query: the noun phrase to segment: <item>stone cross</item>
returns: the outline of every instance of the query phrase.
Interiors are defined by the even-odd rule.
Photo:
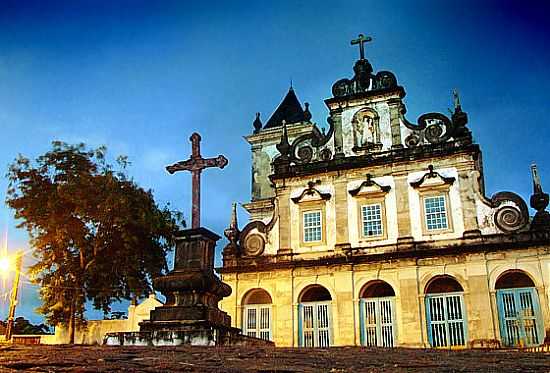
[[[366,36],[366,38],[363,34],[359,34],[357,39],[355,39],[351,41],[351,45],[354,45],[359,44],[360,52],[360,59],[364,59],[364,43],[372,41],[372,37]]]
[[[192,228],[195,229],[200,227],[200,176],[203,169],[211,167],[218,167],[222,169],[228,164],[228,161],[222,154],[215,158],[202,158],[200,151],[200,144],[201,138],[198,133],[193,133],[190,138],[192,145],[192,153],[190,159],[184,161],[180,161],[165,168],[171,174],[180,171],[190,171],[192,175]]]

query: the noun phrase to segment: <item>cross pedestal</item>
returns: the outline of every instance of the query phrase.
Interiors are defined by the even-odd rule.
[[[231,294],[231,288],[220,280],[214,273],[213,267],[216,242],[220,239],[218,235],[204,228],[182,230],[176,238],[176,248],[174,269],[166,275],[154,279],[153,284],[155,290],[160,291],[166,298],[165,304],[150,312],[150,320],[140,324],[140,331],[184,329],[190,331],[207,327],[230,328],[230,317],[218,308],[218,302]]]
[[[228,161],[223,155],[205,160],[200,153],[200,135],[194,133],[190,139],[192,143],[192,154],[188,160],[179,162],[165,168],[171,174],[180,171],[190,171],[192,175],[193,204],[192,209],[192,228],[180,231],[175,237],[176,245],[174,264],[174,269],[167,274],[153,279],[153,288],[166,296],[166,303],[150,312],[150,319],[140,323],[140,332],[113,333],[107,334],[105,343],[112,345],[178,345],[185,344],[206,346],[235,344],[246,345],[273,345],[273,343],[242,335],[239,329],[231,327],[231,320],[229,315],[218,308],[218,302],[231,294],[231,287],[224,283],[214,274],[214,258],[216,242],[221,238],[217,234],[200,226],[200,176],[203,169],[210,167],[224,168]]]

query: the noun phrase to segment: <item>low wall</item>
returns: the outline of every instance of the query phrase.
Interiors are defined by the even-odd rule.
[[[92,320],[87,322],[85,326],[77,328],[75,335],[75,344],[85,344],[89,345],[96,344],[101,345],[106,334],[114,332],[122,332],[131,331],[131,323],[127,320]],[[69,334],[68,327],[62,326],[56,326],[55,335],[46,337],[40,342],[43,344],[65,344],[69,343]]]

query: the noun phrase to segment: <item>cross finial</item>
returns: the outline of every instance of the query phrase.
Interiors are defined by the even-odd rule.
[[[354,45],[359,44],[360,55],[360,59],[364,59],[364,43],[369,42],[373,40],[372,37],[368,36],[366,36],[363,34],[359,34],[357,39],[353,39],[351,42],[351,45]]]
[[[200,228],[200,176],[203,169],[211,167],[217,167],[223,169],[228,163],[228,161],[222,154],[215,158],[202,158],[200,151],[200,146],[201,136],[197,133],[193,133],[190,139],[192,146],[192,153],[190,159],[178,162],[170,166],[166,166],[166,170],[171,174],[180,171],[190,171],[192,174],[192,228]]]

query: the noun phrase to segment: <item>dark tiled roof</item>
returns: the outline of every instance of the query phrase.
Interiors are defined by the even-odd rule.
[[[295,123],[303,121],[307,121],[305,115],[301,105],[297,97],[294,92],[293,88],[290,88],[288,92],[280,104],[265,125],[264,128],[272,128],[282,126],[282,121],[285,120],[287,124]]]

